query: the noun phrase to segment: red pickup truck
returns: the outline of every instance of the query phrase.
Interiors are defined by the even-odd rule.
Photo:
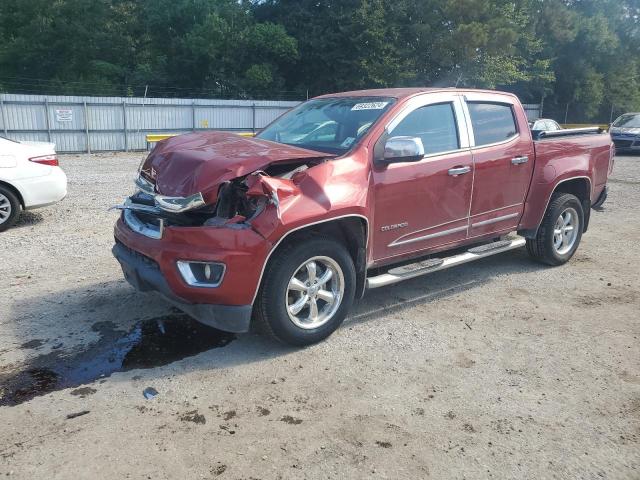
[[[605,202],[606,184],[615,159],[610,136],[591,129],[531,133],[523,107],[513,94],[481,90],[412,88],[358,91],[319,96],[289,111],[252,138],[219,131],[186,134],[159,142],[140,166],[136,183],[138,190],[119,207],[123,211],[115,227],[114,253],[128,281],[140,290],[154,290],[201,322],[229,332],[247,332],[253,319],[281,341],[302,346],[326,338],[342,323],[354,301],[368,290],[524,246],[533,258],[550,265],[560,265],[572,258],[589,223],[590,209]]]

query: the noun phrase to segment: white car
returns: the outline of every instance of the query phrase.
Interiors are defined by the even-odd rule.
[[[67,179],[65,174],[59,166],[54,144],[41,142],[18,142],[0,137],[0,232],[6,230],[16,222],[22,210],[28,210],[53,204],[63,199],[67,192]]]

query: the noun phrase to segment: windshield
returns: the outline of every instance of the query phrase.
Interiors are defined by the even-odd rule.
[[[626,114],[619,117],[613,124],[614,127],[635,128],[640,128],[640,115],[636,114]]]
[[[284,115],[262,131],[256,136],[263,139],[333,154],[343,154],[352,148],[356,143],[396,100],[388,97],[338,97],[312,100],[305,102]]]

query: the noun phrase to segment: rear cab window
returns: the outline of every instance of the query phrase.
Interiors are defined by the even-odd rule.
[[[473,101],[467,103],[468,108],[470,115],[476,146],[480,146],[503,142],[517,135],[518,131],[512,105],[502,103]]]

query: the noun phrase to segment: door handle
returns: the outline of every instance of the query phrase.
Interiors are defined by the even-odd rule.
[[[528,162],[528,156],[520,156],[512,158],[511,163],[515,165],[523,164]]]
[[[471,167],[469,166],[462,166],[460,167],[455,167],[448,170],[448,174],[451,176],[457,176],[463,174],[469,173],[471,171]]]

